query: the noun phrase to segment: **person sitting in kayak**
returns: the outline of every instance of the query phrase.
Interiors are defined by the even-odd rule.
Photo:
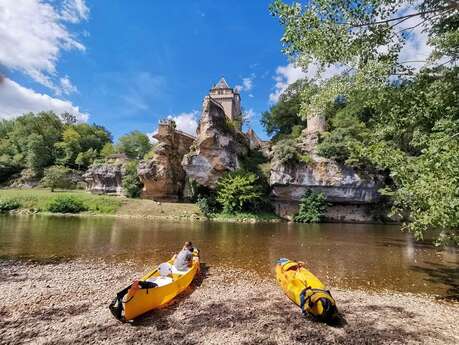
[[[193,254],[194,249],[192,244],[190,241],[186,241],[182,249],[175,257],[173,266],[179,271],[186,271],[192,266]]]

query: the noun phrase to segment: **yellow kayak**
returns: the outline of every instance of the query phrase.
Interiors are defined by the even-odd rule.
[[[337,309],[335,301],[325,286],[317,277],[304,267],[304,263],[292,261],[282,258],[277,261],[276,270],[276,277],[284,292],[293,302],[300,306],[304,314],[310,314],[322,321],[332,321],[337,315]]]
[[[172,300],[189,286],[200,269],[199,253],[196,249],[193,253],[192,266],[186,271],[177,271],[173,265],[173,258],[167,262],[160,265],[146,275],[140,280],[135,282],[118,293],[116,298],[112,302],[109,307],[113,315],[121,321],[129,321],[149,311],[162,307]]]

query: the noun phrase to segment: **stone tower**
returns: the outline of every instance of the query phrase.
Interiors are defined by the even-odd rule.
[[[230,88],[224,78],[222,77],[218,83],[212,87],[210,91],[208,96],[222,105],[226,116],[236,124],[239,130],[242,125],[242,119],[241,102],[240,95],[238,91],[232,88]]]

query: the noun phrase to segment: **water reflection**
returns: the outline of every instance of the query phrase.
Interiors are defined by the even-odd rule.
[[[459,276],[452,274],[458,267],[457,249],[440,250],[432,246],[430,241],[417,242],[408,234],[400,232],[398,226],[380,225],[327,224],[302,225],[298,224],[254,224],[173,222],[96,217],[16,217],[0,216],[0,256],[41,258],[58,257],[95,257],[110,261],[134,260],[140,265],[162,261],[171,256],[185,240],[192,240],[202,251],[204,261],[211,266],[228,266],[254,271],[262,275],[272,276],[273,264],[278,257],[300,258],[318,275],[332,286],[368,288],[380,289],[384,288],[402,291],[448,294],[457,290]]]

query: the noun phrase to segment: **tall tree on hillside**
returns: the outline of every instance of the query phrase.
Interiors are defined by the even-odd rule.
[[[292,84],[281,94],[277,103],[271,107],[269,111],[263,112],[261,122],[268,134],[269,135],[274,135],[272,140],[277,141],[289,135],[294,131],[294,136],[299,134],[299,132],[305,127],[305,121],[301,118],[300,113],[302,94],[315,92],[316,87],[305,80],[300,79]]]
[[[116,146],[119,151],[126,154],[129,158],[134,159],[142,159],[148,151],[149,152],[152,146],[147,135],[137,130],[135,130],[119,138],[118,142]]]
[[[319,89],[316,95],[302,102],[301,112],[303,116],[320,113],[339,98],[345,100],[346,108],[338,112],[339,118],[332,119],[330,137],[323,139],[322,152],[339,155],[347,161],[354,162],[360,160],[389,171],[395,184],[385,192],[393,199],[395,213],[410,214],[405,226],[419,237],[431,229],[442,230],[439,239],[445,243],[449,241],[458,243],[459,215],[459,189],[457,151],[459,146],[458,71],[456,65],[459,55],[459,6],[457,2],[446,0],[402,1],[382,0],[342,1],[326,0],[310,0],[304,6],[297,3],[289,4],[276,0],[271,7],[272,14],[278,17],[285,29],[283,37],[284,50],[298,65],[306,69],[314,65],[320,71],[332,65],[341,74],[326,81],[316,78]],[[403,48],[410,45],[410,40],[425,34],[433,49],[432,54],[423,61],[409,61]]]

